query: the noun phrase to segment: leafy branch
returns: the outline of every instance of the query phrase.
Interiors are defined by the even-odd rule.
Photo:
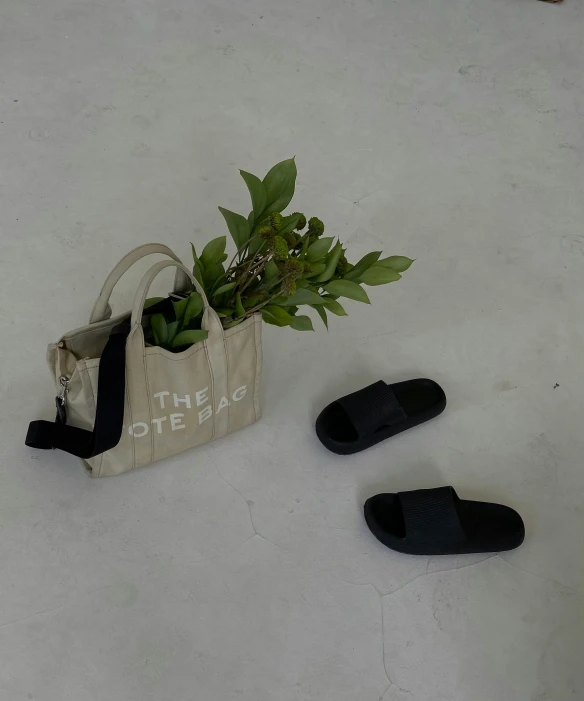
[[[233,327],[252,315],[259,312],[265,322],[278,326],[289,326],[296,330],[313,330],[311,317],[297,313],[301,306],[312,308],[328,328],[328,313],[343,317],[347,313],[338,300],[342,297],[364,303],[371,303],[363,285],[376,286],[398,281],[414,261],[404,256],[381,257],[381,251],[370,252],[353,265],[347,260],[345,249],[340,241],[324,234],[324,224],[316,216],[307,220],[303,213],[283,214],[293,198],[297,174],[294,158],[277,163],[262,179],[244,170],[240,173],[248,188],[251,200],[251,210],[247,217],[219,206],[235,246],[236,252],[225,269],[227,238],[223,235],[207,243],[199,257],[191,243],[194,263],[193,274],[203,288],[210,303],[220,317],[225,328]],[[189,317],[185,327],[185,316],[173,318],[152,316],[148,340],[165,347],[182,349],[183,333],[207,333],[200,329],[202,302],[198,317]],[[199,328],[191,327],[198,322]]]

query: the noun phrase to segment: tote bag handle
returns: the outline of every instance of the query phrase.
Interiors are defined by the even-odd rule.
[[[165,269],[169,267],[176,267],[178,271],[183,274],[199,293],[202,297],[204,310],[202,328],[209,330],[209,336],[219,337],[222,342],[223,332],[223,328],[219,318],[216,313],[210,305],[204,290],[200,284],[191,273],[181,262],[177,262],[173,260],[165,260],[154,264],[144,275],[137,289],[132,309],[131,322],[132,328],[141,324],[141,320],[148,291],[155,278]]]
[[[129,269],[135,263],[148,255],[159,254],[167,256],[175,261],[182,263],[177,255],[167,246],[157,243],[150,243],[135,248],[123,257],[107,277],[95,303],[90,316],[89,323],[91,324],[108,319],[111,315],[111,309],[109,301],[114,288],[121,278]],[[183,270],[179,269],[176,274],[174,286],[174,292],[186,290],[189,285],[189,275]]]

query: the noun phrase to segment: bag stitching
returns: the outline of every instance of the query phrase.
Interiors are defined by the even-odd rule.
[[[255,421],[258,421],[259,417],[258,413],[259,401],[259,380],[260,374],[258,345],[258,338],[259,332],[258,320],[256,317],[254,325],[254,346],[256,357],[254,387],[254,396],[253,401]]]
[[[258,419],[257,414],[256,397],[257,377],[258,354],[257,349],[257,340],[256,327],[255,322],[253,327],[254,335],[254,342],[253,344],[255,356],[254,377],[253,405],[254,415],[255,421],[259,420]]]
[[[79,363],[83,362],[85,365],[85,369],[89,370],[90,369],[94,369],[99,367],[100,362],[100,358],[96,359],[88,359],[92,361],[91,365],[88,364],[88,360],[76,361]]]
[[[235,331],[227,336],[225,337],[228,338],[228,339],[238,334],[249,330],[252,326],[250,323],[249,325],[245,325],[244,328],[239,329]]]
[[[85,330],[76,332],[75,331],[73,336],[67,336],[67,333],[60,339],[64,341],[70,340],[92,333],[93,333],[97,330],[90,327]],[[243,322],[243,328],[232,331],[226,338],[229,338],[247,330],[248,330],[251,324],[248,325]],[[114,320],[114,318],[106,320],[109,322]],[[89,360],[99,360],[99,358],[96,359],[92,358]],[[127,316],[126,314],[118,316]],[[112,324],[114,326],[116,325]]]
[[[90,408],[95,410],[96,408],[95,395],[94,397],[93,387],[89,373],[89,370],[94,368],[85,367],[78,370],[79,377],[81,381],[81,385],[84,392],[85,390],[81,376],[84,372],[87,373],[89,386],[91,391],[91,400],[93,403]]]
[[[223,346],[225,361],[225,366],[226,372],[225,381],[227,392],[227,396],[229,396],[229,389],[230,391],[229,380],[230,376],[229,369],[229,357],[226,342],[225,335],[221,327],[221,333],[223,342]],[[224,435],[230,434],[230,405],[228,402],[227,411],[227,425],[226,430]]]
[[[152,425],[152,410],[150,392],[150,387],[147,363],[146,360],[146,347],[144,344],[143,349],[143,362],[144,372],[146,383],[146,391],[149,414],[150,421],[150,425]],[[147,464],[152,464],[153,460],[154,450],[154,435],[153,431],[150,431],[150,442],[151,448],[150,459]]]
[[[187,356],[183,356],[179,358],[170,357],[163,353],[157,352],[151,352],[144,356],[148,357],[155,356],[155,355],[163,357],[174,362],[178,362],[189,359],[195,355],[195,354],[204,349],[203,346],[195,349],[192,353]]]
[[[91,390],[91,398],[93,403],[93,407],[96,411],[96,405],[97,405],[95,392],[94,391],[93,386],[87,365],[80,373],[80,374],[85,371],[88,375],[89,386]],[[97,468],[97,473],[96,477],[99,478],[101,475],[104,452],[99,455],[99,462]],[[94,427],[95,425],[95,416],[94,418]],[[93,474],[93,467],[92,472]]]
[[[125,393],[126,393],[131,425],[133,425],[133,415],[131,399],[129,390],[129,386],[127,372],[127,366],[125,374],[126,380]],[[135,439],[132,434],[131,446],[132,452],[132,457],[130,470],[134,470],[136,466],[135,445]]]
[[[209,368],[211,378],[212,396],[212,405],[215,406],[215,382],[212,363],[211,364],[209,350],[207,346],[207,340],[203,341],[207,359],[207,363]],[[211,440],[215,439],[215,429],[216,419],[214,414],[213,419],[213,424],[212,429]]]
[[[112,327],[116,326],[116,323],[120,323],[129,314],[122,314],[99,322],[81,327],[65,333],[61,338],[60,341],[65,341],[72,340],[91,333],[94,333],[99,330],[106,330],[110,324]],[[103,326],[98,329],[96,326],[98,324],[103,324]]]

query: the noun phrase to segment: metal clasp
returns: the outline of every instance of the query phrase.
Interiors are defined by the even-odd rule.
[[[65,376],[62,376],[58,379],[61,386],[61,391],[55,400],[57,412],[56,423],[61,424],[65,424],[67,419],[66,402],[69,382],[69,378]]]
[[[70,381],[68,377],[64,376],[59,377],[59,382],[62,388],[60,393],[57,398],[61,405],[64,406],[66,405],[66,399],[68,390],[68,386]]]

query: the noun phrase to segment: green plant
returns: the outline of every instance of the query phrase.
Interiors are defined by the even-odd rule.
[[[226,259],[226,236],[218,237],[207,244],[199,257],[193,245],[194,274],[205,290],[211,304],[220,315],[225,329],[235,325],[259,311],[266,322],[278,326],[289,326],[296,330],[314,330],[310,317],[298,314],[298,308],[303,305],[313,308],[328,327],[327,313],[343,316],[347,313],[337,299],[343,297],[369,304],[369,298],[362,285],[380,285],[397,281],[414,261],[404,256],[392,256],[381,259],[381,251],[369,253],[354,265],[348,262],[343,245],[332,237],[323,237],[324,225],[316,216],[307,221],[303,213],[283,214],[294,194],[297,172],[294,158],[276,164],[262,180],[248,172],[240,171],[250,193],[252,209],[247,218],[219,206],[237,250],[226,269],[223,264]]]
[[[193,274],[203,288],[210,303],[222,320],[224,328],[233,327],[258,311],[265,322],[281,327],[288,326],[299,331],[313,330],[311,317],[297,312],[301,306],[313,308],[328,329],[328,313],[345,317],[346,311],[338,300],[344,298],[364,303],[371,303],[363,285],[376,286],[398,281],[414,261],[402,255],[381,258],[381,251],[370,252],[353,265],[347,260],[345,249],[340,241],[324,234],[324,223],[315,216],[307,220],[303,213],[282,214],[294,196],[297,171],[294,158],[276,164],[262,180],[249,172],[239,171],[250,192],[252,209],[247,217],[219,207],[235,244],[236,252],[225,268],[227,240],[225,235],[208,242],[199,256],[191,243],[194,262]],[[194,291],[187,301],[173,303],[176,319],[155,313],[145,325],[147,343],[176,351],[205,338],[207,332],[201,329],[202,298]]]
[[[206,339],[209,331],[201,329],[201,319],[203,311],[203,301],[201,296],[197,291],[193,291],[187,298],[172,301],[173,314],[154,313],[149,318],[145,330],[145,340],[147,346],[159,346],[173,352],[179,352],[199,341]],[[163,298],[154,298],[147,300],[145,308],[159,302]]]

